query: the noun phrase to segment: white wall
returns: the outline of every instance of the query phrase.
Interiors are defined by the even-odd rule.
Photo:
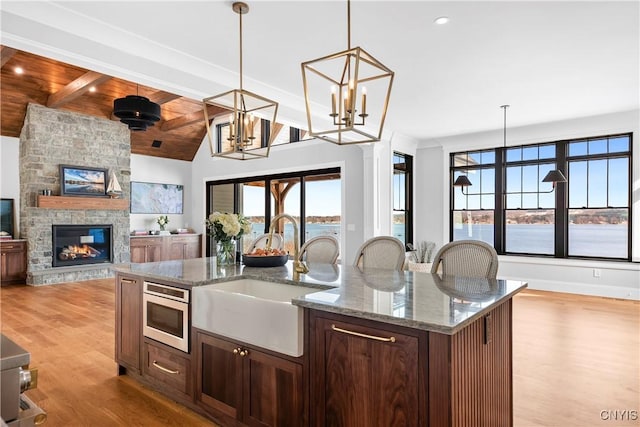
[[[180,215],[169,215],[170,222],[168,228],[170,229],[190,227],[189,220],[191,216],[192,194],[189,190],[191,186],[191,162],[131,154],[131,180],[136,181],[185,185],[184,214]],[[16,214],[16,226],[19,226],[20,189],[19,184],[19,138],[7,137],[2,136],[0,140],[0,195],[4,198],[15,198]],[[131,229],[159,230],[156,220],[159,215],[151,214],[131,214]]]
[[[194,227],[190,222],[192,211],[192,201],[191,162],[141,155],[131,154],[131,181],[181,185],[185,185],[184,198],[184,207],[183,214],[169,214],[169,223],[166,229],[171,230],[182,228]],[[131,230],[159,230],[159,226],[156,221],[160,214],[131,214],[130,218]]]
[[[553,259],[533,257],[501,256],[498,277],[526,280],[531,288],[622,298],[640,299],[640,169],[640,155],[637,142],[640,137],[640,110],[625,112],[550,123],[539,125],[508,129],[507,146],[627,132],[633,132],[632,216],[633,220],[632,241],[634,262],[615,262]],[[416,217],[425,221],[416,221],[416,232],[420,239],[449,242],[449,189],[448,170],[449,154],[456,151],[492,148],[503,144],[502,128],[497,131],[435,139],[423,142],[425,148],[419,149],[414,167],[417,176],[416,191],[420,193],[416,198]],[[436,231],[439,218],[441,226],[439,239],[431,238]],[[594,277],[594,269],[600,270],[600,277]]]
[[[5,198],[14,199],[14,206],[15,216],[14,221],[17,235],[13,237],[20,237],[19,229],[20,219],[20,198],[19,175],[19,138],[1,136],[0,139],[0,194],[1,198]]]
[[[342,204],[343,208],[342,242],[343,262],[349,264],[362,241],[385,228],[383,217],[391,214],[382,207],[390,202],[372,204],[379,198],[373,194],[390,194],[389,184],[365,183],[365,174],[372,172],[376,161],[384,163],[380,170],[390,170],[390,153],[395,150],[414,155],[415,239],[436,241],[440,245],[448,241],[449,217],[448,159],[451,151],[494,147],[502,144],[502,129],[491,132],[422,141],[415,150],[414,143],[392,136],[391,147],[352,146],[342,147],[320,141],[308,141],[283,147],[274,147],[268,159],[241,161],[210,158],[208,141],[203,142],[193,162],[188,162],[135,155],[131,157],[131,181],[185,184],[185,209],[183,215],[171,215],[169,228],[193,227],[196,232],[204,232],[205,198],[205,181],[338,166],[343,170]],[[553,259],[529,257],[501,256],[499,277],[526,280],[531,288],[614,297],[640,299],[640,170],[640,157],[638,141],[640,137],[640,111],[627,112],[519,128],[508,129],[508,144],[513,145],[633,131],[634,160],[633,167],[633,263]],[[4,198],[19,198],[19,179],[18,168],[19,142],[17,138],[2,137],[0,149],[0,192]],[[132,228],[156,229],[155,215],[131,215]],[[600,278],[593,277],[593,268],[601,270]],[[389,177],[377,176],[376,181],[389,181]],[[375,218],[382,220],[377,228]],[[379,200],[391,198],[382,196]]]
[[[366,223],[364,216],[365,210],[363,172],[363,150],[357,146],[340,146],[327,142],[314,140],[273,147],[268,158],[243,161],[210,157],[209,142],[205,139],[192,163],[192,193],[193,205],[191,221],[192,227],[199,232],[204,232],[205,208],[205,182],[240,177],[247,177],[287,172],[333,167],[340,167],[342,171],[342,189],[341,255],[342,263],[351,264],[356,251],[364,239]]]

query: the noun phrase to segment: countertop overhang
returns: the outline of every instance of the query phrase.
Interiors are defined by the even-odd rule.
[[[238,264],[226,267],[216,267],[215,258],[197,258],[193,259],[134,264],[121,264],[113,267],[113,271],[142,277],[147,280],[167,281],[188,288],[244,278],[251,278],[308,287],[316,287],[319,291],[291,300],[294,305],[397,325],[452,335],[512,297],[527,286],[526,282],[510,280],[472,278],[405,271],[374,269],[362,269],[351,266],[308,263],[309,272],[295,276],[291,260],[283,267],[263,268],[248,267]]]

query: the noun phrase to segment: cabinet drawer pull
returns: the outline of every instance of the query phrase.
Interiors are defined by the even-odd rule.
[[[135,283],[135,281],[130,279],[121,279],[121,282],[128,283]]]
[[[178,374],[181,372],[178,370],[172,370],[164,367],[157,363],[158,362],[154,360],[152,363],[153,365],[154,366],[164,372],[171,374]]]
[[[331,327],[334,331],[343,333],[357,336],[378,341],[395,343],[396,339],[394,336],[388,337],[380,337],[361,333],[340,328],[335,326],[333,323]]]
[[[9,246],[10,245],[3,245],[3,248],[6,249],[13,249],[14,247],[13,245]]]

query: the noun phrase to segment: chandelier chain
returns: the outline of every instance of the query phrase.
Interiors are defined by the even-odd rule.
[[[347,35],[348,41],[347,50],[351,50],[351,15],[350,0],[348,0],[347,3]]]

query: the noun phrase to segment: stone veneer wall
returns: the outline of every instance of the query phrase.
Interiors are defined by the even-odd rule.
[[[114,171],[123,190],[123,197],[129,200],[130,182],[130,131],[126,126],[118,122],[68,111],[57,110],[29,103],[20,139],[20,189],[21,195],[20,218],[20,234],[28,243],[28,263],[27,284],[38,285],[90,279],[112,277],[111,264],[101,264],[52,268],[52,224],[113,224],[113,245],[114,263],[128,262],[130,257],[129,240],[130,218],[129,210],[48,209],[37,207],[37,196],[43,188],[51,190],[53,195],[60,195],[60,177],[59,168],[60,164],[101,168]]]

